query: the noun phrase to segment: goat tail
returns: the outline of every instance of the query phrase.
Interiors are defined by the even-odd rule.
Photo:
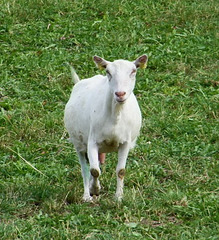
[[[70,65],[71,76],[74,83],[75,84],[79,82],[80,80],[80,79],[75,70],[70,64],[69,67]]]

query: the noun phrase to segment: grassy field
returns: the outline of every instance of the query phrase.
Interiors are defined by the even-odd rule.
[[[4,240],[19,239],[62,239],[95,240],[122,239],[219,240],[219,168],[218,164],[219,154],[219,79],[218,62],[219,56],[218,1],[214,0],[166,0],[130,1],[104,0],[100,1],[76,0],[32,0],[2,0],[0,4],[0,171],[0,238]],[[115,172],[116,154],[108,155],[101,175],[102,189],[101,196],[93,203],[82,203],[83,188],[80,168],[74,148],[67,141],[68,137],[63,125],[63,111],[70,94],[72,85],[68,63],[72,64],[81,78],[88,77],[101,72],[97,70],[91,58],[95,54],[110,60],[122,58],[132,60],[144,53],[149,55],[148,69],[138,72],[135,92],[143,114],[143,126],[135,149],[130,153],[127,165],[124,200],[119,204],[114,199],[116,180]]]

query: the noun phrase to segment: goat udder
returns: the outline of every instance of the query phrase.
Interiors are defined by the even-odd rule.
[[[99,153],[98,156],[100,164],[104,164],[106,155],[106,153]]]

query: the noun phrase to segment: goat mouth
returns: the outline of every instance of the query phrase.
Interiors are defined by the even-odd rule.
[[[121,104],[125,103],[126,99],[116,99],[116,101],[120,104]]]

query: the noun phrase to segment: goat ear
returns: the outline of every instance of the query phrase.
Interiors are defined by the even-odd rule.
[[[141,56],[134,61],[134,64],[136,65],[136,69],[137,68],[145,69],[147,65],[148,58],[147,55],[143,55]]]
[[[108,62],[102,58],[97,56],[94,56],[93,59],[97,67],[102,70],[103,68],[104,70],[107,66]]]

